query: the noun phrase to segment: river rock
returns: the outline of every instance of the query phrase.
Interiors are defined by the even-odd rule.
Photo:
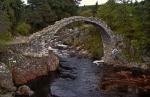
[[[54,71],[58,68],[59,64],[59,60],[57,56],[52,52],[47,52],[47,51],[46,47],[41,48],[38,44],[31,44],[27,43],[29,44],[15,44],[9,45],[5,51],[1,52],[0,53],[0,62],[2,62],[9,65],[9,67],[11,70],[10,74],[12,74],[12,76],[11,76],[14,81],[14,83],[20,85],[20,84],[24,84],[41,76],[47,75],[49,71]],[[6,82],[5,80],[4,82]]]
[[[58,69],[59,65],[59,61],[58,57],[54,54],[49,52],[50,54],[48,58],[48,71],[56,71]]]
[[[12,78],[12,77],[11,73],[9,69],[5,64],[0,62],[0,97],[12,97],[13,93],[16,89],[16,88],[13,83]]]
[[[52,96],[57,97],[78,97],[75,95],[76,94],[71,91],[67,89],[60,88],[59,86],[52,86],[51,89]]]
[[[33,92],[27,85],[22,85],[24,86],[20,86],[17,91],[17,93],[16,91],[17,95],[26,95],[30,96],[34,94],[34,90]]]
[[[14,86],[11,73],[9,69],[4,63],[0,63],[0,90],[2,88],[8,91],[15,91],[16,89]]]
[[[59,69],[60,71],[60,77],[63,78],[68,78],[74,80],[76,77],[77,79],[77,71],[74,69],[70,70],[66,70],[66,69],[61,68]]]
[[[58,68],[59,64],[59,59],[52,53],[47,56],[38,57],[32,56],[22,56],[21,59],[18,60],[22,60],[20,62],[16,62],[17,64],[13,66],[12,71],[13,78],[15,83],[18,84],[22,84],[27,83],[27,82],[32,80],[35,79],[40,76],[47,75],[49,71],[54,71]]]
[[[55,71],[57,69],[58,65],[59,61],[58,62],[58,57],[57,59],[54,55],[52,56],[37,58],[33,57],[35,58],[29,58],[31,57],[27,58],[27,60],[25,62],[20,65],[14,67],[12,71],[15,83],[18,84],[23,84],[40,76],[47,75],[49,71]],[[57,66],[55,66],[56,64]]]
[[[77,78],[77,74],[75,74],[67,72],[61,72],[60,76],[61,78],[72,79],[73,80]]]
[[[0,97],[14,97],[13,94],[14,93],[9,92],[11,93],[4,94],[0,94]]]
[[[45,58],[26,57],[24,61],[22,63],[15,65],[12,69],[12,73],[14,80],[15,83],[18,84],[22,84],[27,83],[27,82],[36,78],[43,75],[47,75],[48,72],[46,63],[44,62],[47,61]]]
[[[67,70],[76,70],[76,66],[75,68],[74,64],[71,64],[67,61],[65,61],[65,58],[61,58],[63,59],[60,59],[60,67]]]

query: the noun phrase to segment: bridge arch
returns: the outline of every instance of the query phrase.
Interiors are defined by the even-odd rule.
[[[65,18],[61,20],[56,22],[54,25],[56,28],[54,31],[54,33],[56,33],[62,28],[72,23],[77,22],[82,22],[80,21],[85,22],[92,24],[96,26],[101,30],[100,33],[102,37],[102,40],[103,42],[108,44],[112,42],[112,32],[110,28],[108,28],[108,27],[105,23],[104,21],[103,23],[103,21],[93,17],[85,17],[79,16],[75,16],[73,17]]]
[[[72,16],[74,17],[65,18],[59,21],[56,21],[54,25],[49,26],[38,32],[30,36],[29,40],[32,42],[36,42],[34,41],[38,42],[36,41],[40,42],[39,45],[42,41],[46,40],[46,41],[51,38],[52,38],[54,34],[58,32],[59,30],[68,25],[75,22],[86,22],[92,24],[96,26],[100,29],[100,32],[103,44],[104,54],[103,61],[104,59],[104,61],[109,63],[111,57],[111,53],[112,49],[114,46],[114,36],[111,30],[104,21],[101,20],[93,17],[88,17],[76,16]]]

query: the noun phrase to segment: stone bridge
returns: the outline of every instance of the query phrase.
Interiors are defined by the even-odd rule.
[[[109,63],[111,57],[109,56],[111,56],[111,52],[114,45],[114,35],[113,35],[111,30],[104,21],[101,20],[93,17],[88,17],[76,16],[72,16],[74,17],[65,18],[59,21],[56,21],[54,25],[51,25],[47,27],[42,30],[31,35],[28,40],[29,44],[30,45],[28,50],[25,51],[26,56],[27,55],[32,54],[29,52],[32,52],[33,56],[38,56],[40,57],[48,54],[48,49],[47,45],[51,42],[51,39],[55,38],[53,37],[59,30],[68,25],[75,22],[84,22],[92,24],[97,27],[99,28],[103,43],[104,55],[103,59],[104,61]],[[34,55],[33,53],[34,51]]]

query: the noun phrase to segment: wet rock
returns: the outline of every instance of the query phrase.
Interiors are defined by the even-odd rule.
[[[70,54],[69,52],[70,57],[75,57],[76,55],[76,51],[72,50],[74,51],[70,51]]]
[[[81,58],[89,58],[87,57],[91,58],[94,56],[87,51],[88,50],[81,49],[78,53],[78,57]]]
[[[59,60],[57,56],[52,53],[49,55],[48,62],[48,67],[49,71],[56,71],[58,69],[59,65]]]
[[[69,65],[65,64],[67,65],[64,64],[68,62],[64,61],[63,60],[65,59],[61,60],[61,63],[59,69],[60,73],[60,77],[63,78],[68,79],[68,78],[73,80],[77,77],[77,73],[76,68],[72,65],[67,64]]]
[[[8,93],[6,94],[0,94],[0,97],[14,97],[13,93]]]
[[[92,62],[98,66],[102,65],[101,66],[104,64],[104,60],[96,60]]]
[[[22,86],[20,86],[17,91],[17,93],[16,91],[17,95],[26,95],[30,96],[34,94],[34,90],[33,92],[28,86],[24,85]]]
[[[74,80],[76,77],[77,79],[77,70],[75,69],[70,69],[66,68],[68,69],[64,68],[59,68],[60,74],[61,79],[62,78],[66,78],[69,79],[67,78]]]
[[[57,49],[62,50],[67,49],[68,46],[63,44],[57,44],[56,47]]]
[[[17,64],[12,68],[12,73],[14,81],[16,84],[23,84],[28,82],[29,81],[34,79],[39,76],[46,75],[47,75],[48,71],[47,67],[47,63],[45,62],[47,62],[47,58],[43,58],[42,56],[42,58],[28,57],[24,57],[24,60],[21,62],[23,63]]]
[[[73,80],[77,78],[77,75],[75,74],[70,74],[65,72],[65,73],[60,74],[60,77],[63,78],[68,79],[72,79]]]
[[[69,62],[66,62],[62,60],[60,60],[60,67],[67,70],[73,70],[74,69],[75,71],[76,67],[72,64],[69,64]]]
[[[71,91],[67,89],[64,89],[57,86],[52,86],[51,89],[52,96],[57,97],[77,97],[76,94]]]
[[[75,48],[77,49],[75,50],[79,51],[83,48],[80,46],[79,46]]]

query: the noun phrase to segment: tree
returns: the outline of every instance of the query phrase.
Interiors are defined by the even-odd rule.
[[[16,28],[16,32],[19,34],[24,35],[28,35],[31,28],[30,25],[24,22],[22,22],[18,24]]]
[[[106,21],[109,26],[110,26],[114,33],[122,35],[124,38],[124,43],[126,47],[124,50],[126,54],[129,59],[138,60],[140,60],[139,59],[143,52],[144,51],[149,52],[145,49],[148,48],[149,48],[149,39],[147,34],[146,36],[146,32],[149,32],[149,26],[148,24],[150,23],[149,18],[148,10],[149,7],[148,2],[144,3],[144,2],[148,0],[146,0],[142,3],[143,2],[136,4],[137,5],[133,6],[135,4],[121,3],[117,3],[113,0],[109,0],[106,4],[102,5],[98,10],[97,18],[98,17],[99,17]]]
[[[42,28],[48,26],[46,25],[52,24],[56,21],[62,19],[62,18],[71,16],[76,14],[77,10],[77,1],[79,2],[79,0],[74,1],[75,0],[28,0],[28,4],[30,5],[27,6],[26,13],[28,13],[28,15],[26,15],[27,21],[30,25],[31,24],[33,29],[32,30],[33,32],[38,30]]]
[[[96,16],[98,8],[98,0],[95,5],[94,7],[93,5],[92,13],[94,18]]]
[[[15,32],[15,28],[17,24],[17,22],[18,24],[21,18],[21,14],[22,12],[23,2],[20,0],[1,0],[0,3],[1,6],[0,9],[1,12],[0,13],[3,13],[1,14],[0,15],[4,18],[0,18],[3,20],[3,24],[5,24],[6,21],[8,25],[9,24],[8,26],[7,24],[7,27],[10,33],[11,31],[12,34],[16,34],[13,32]]]
[[[29,5],[26,7],[26,14],[27,12],[26,18],[28,23],[31,24],[32,28],[32,32],[36,31],[44,27],[45,27],[52,22],[54,22],[56,19],[55,11],[54,13],[53,11],[49,5],[47,1],[48,0],[28,0]]]
[[[149,34],[150,30],[150,13],[149,15],[150,9],[150,1],[149,0],[145,0],[141,2],[140,2],[135,5],[136,10],[137,8],[136,15],[138,15],[140,17],[142,28],[141,26],[141,31],[144,32],[144,36],[146,36],[142,38],[143,40],[141,44],[141,49],[143,49],[144,53],[143,51],[143,55],[147,55],[150,56],[150,49],[149,51],[150,47],[150,32]]]

